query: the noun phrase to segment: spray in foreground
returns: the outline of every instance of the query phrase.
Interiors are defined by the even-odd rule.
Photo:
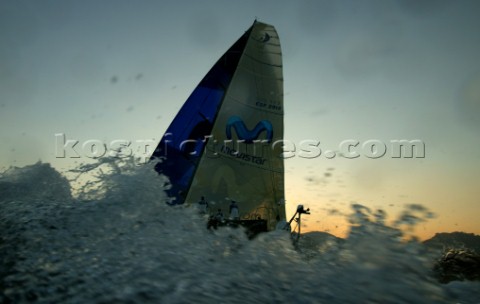
[[[70,302],[79,303],[212,303],[216,302],[233,303],[257,302],[270,303],[479,303],[479,282],[455,282],[440,284],[431,272],[435,257],[430,256],[424,246],[414,241],[401,242],[401,231],[383,224],[386,215],[382,212],[373,212],[360,205],[352,205],[351,232],[342,243],[330,237],[312,247],[300,241],[299,250],[294,249],[287,232],[267,232],[250,241],[241,229],[219,229],[213,232],[206,229],[205,220],[194,208],[166,205],[169,200],[163,189],[170,187],[167,178],[156,173],[150,164],[136,167],[131,161],[105,160],[96,164],[78,168],[74,173],[82,175],[97,172],[95,183],[72,189],[69,181],[48,164],[40,163],[22,168],[13,168],[3,173],[0,180],[1,255],[2,263],[0,271],[0,303],[23,303],[27,302],[48,303]],[[414,210],[407,210],[404,219],[409,218]]]

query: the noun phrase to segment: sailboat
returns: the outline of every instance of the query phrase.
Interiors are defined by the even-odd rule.
[[[195,206],[203,199],[208,205],[207,213],[218,223],[239,224],[255,232],[274,230],[278,225],[285,222],[284,160],[282,156],[284,129],[283,83],[282,56],[278,34],[273,26],[255,20],[252,26],[226,51],[205,76],[191,94],[171,123],[151,157],[151,161],[158,161],[154,170],[169,177],[171,186],[167,193],[172,198],[171,205],[184,204]]]

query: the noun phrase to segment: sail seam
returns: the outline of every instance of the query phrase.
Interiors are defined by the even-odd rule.
[[[256,77],[261,78],[267,80],[271,80],[283,82],[284,80],[283,75],[281,78],[271,77],[271,74],[263,74],[256,71],[248,67],[243,66],[238,68],[253,75]]]
[[[282,65],[277,65],[264,62],[257,59],[256,59],[250,55],[249,55],[246,53],[242,54],[249,58],[253,60],[254,61],[258,62],[258,63],[270,66],[282,68],[284,66]]]

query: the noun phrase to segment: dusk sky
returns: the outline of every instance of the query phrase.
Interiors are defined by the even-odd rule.
[[[422,205],[435,214],[434,218],[420,224],[415,231],[422,238],[432,237],[435,232],[465,231],[480,234],[480,30],[480,1],[413,0],[357,1],[33,1],[12,1],[0,0],[0,169],[31,164],[40,161],[50,163],[61,172],[90,160],[86,155],[76,159],[56,157],[56,133],[81,142],[93,139],[109,144],[114,140],[159,140],[185,100],[214,63],[251,25],[255,19],[275,26],[281,41],[283,55],[285,126],[285,139],[297,145],[303,140],[318,140],[322,151],[341,151],[340,142],[347,140],[358,141],[359,157],[351,159],[338,155],[330,159],[323,154],[314,158],[293,157],[286,160],[287,218],[299,203],[311,208],[312,214],[307,216],[305,231],[318,230],[344,237],[348,226],[345,215],[351,212],[350,205],[357,202],[374,210],[383,208],[391,221],[410,204]],[[391,140],[420,140],[426,149],[424,157],[391,157],[395,152]],[[385,144],[386,154],[375,159],[361,146],[372,141]]]

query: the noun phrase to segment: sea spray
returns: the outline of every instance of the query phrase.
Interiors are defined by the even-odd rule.
[[[46,191],[47,187],[36,187],[39,183],[49,185],[68,185],[66,179],[49,165],[41,163],[4,172],[0,179],[2,194],[7,193],[0,202],[1,236],[0,250],[3,263],[0,270],[0,302],[13,303],[31,302],[46,303],[58,302],[93,303],[127,302],[150,303],[220,302],[233,303],[258,302],[273,303],[362,303],[477,303],[479,286],[476,282],[457,282],[447,285],[439,284],[431,275],[431,259],[420,244],[414,240],[406,241],[399,229],[385,225],[386,214],[382,211],[373,211],[359,204],[352,205],[351,228],[349,235],[342,243],[332,239],[317,248],[309,248],[309,258],[304,254],[307,248],[294,249],[286,232],[263,233],[250,242],[242,229],[221,229],[210,231],[206,229],[205,218],[187,206],[167,206],[169,199],[163,190],[169,186],[167,178],[156,173],[149,165],[139,166],[127,160],[109,160],[77,168],[72,174],[81,174],[85,187],[75,186],[73,198],[67,191]]]

